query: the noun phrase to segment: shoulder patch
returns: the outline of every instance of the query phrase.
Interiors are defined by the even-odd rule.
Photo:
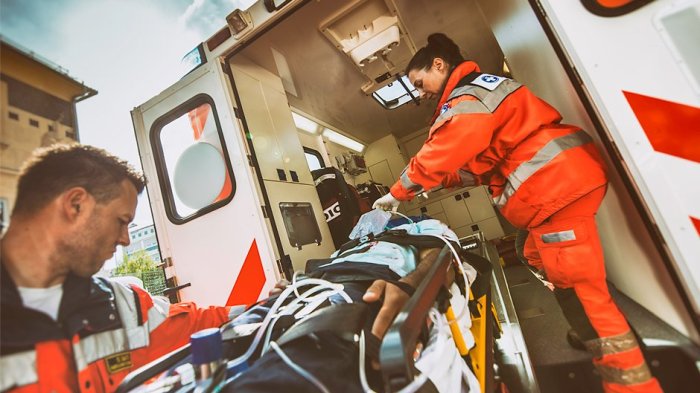
[[[446,112],[450,107],[448,103],[444,103],[441,108],[440,110],[440,114],[442,114]]]
[[[471,81],[470,84],[479,86],[484,88],[490,91],[492,91],[500,85],[506,78],[493,75],[489,74],[481,74]]]

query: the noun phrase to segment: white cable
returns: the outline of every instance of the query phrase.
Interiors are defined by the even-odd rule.
[[[275,351],[286,364],[304,378],[310,382],[318,388],[321,392],[326,393],[330,393],[330,392],[323,383],[306,370],[297,364],[292,361],[283,351],[276,342],[272,341],[270,344],[271,348]]]
[[[365,393],[375,393],[368,384],[365,371],[365,334],[363,329],[360,334],[359,351],[359,373],[361,385]]]
[[[274,315],[289,295],[299,286],[314,285],[319,285],[336,289],[338,288],[339,284],[333,284],[325,280],[310,278],[308,278],[292,286],[288,286],[279,296],[273,304],[260,326],[251,344],[246,352],[237,358],[231,360],[227,363],[227,367],[234,367],[248,360],[253,353],[260,342],[267,329],[268,326]],[[348,295],[343,292],[339,292],[344,299],[348,299],[352,302]]]
[[[336,294],[340,295],[349,303],[353,303],[352,299],[343,290],[343,286],[340,284],[333,284],[326,281],[325,286],[319,285],[309,289],[300,296],[291,301],[279,315],[275,316],[267,330],[265,338],[263,342],[262,353],[267,352],[274,326],[281,316],[291,314],[298,311],[294,306],[302,302],[309,302],[316,300],[324,300]],[[302,285],[298,284],[293,285],[295,292]],[[310,296],[317,292],[322,292],[314,296]]]
[[[397,211],[394,211],[393,214],[398,215],[402,217],[407,219],[409,224],[415,224],[415,222],[409,217]]]
[[[448,246],[457,262],[458,270],[461,273],[466,286],[467,284],[468,288],[471,284],[461,263],[461,259],[458,254],[449,240],[442,236],[433,234],[427,234],[427,236],[435,237],[441,239]],[[448,322],[450,325],[460,320],[465,316],[468,311],[468,298],[466,295],[464,304],[462,308],[456,316],[454,320]],[[449,271],[449,265],[448,268]]]

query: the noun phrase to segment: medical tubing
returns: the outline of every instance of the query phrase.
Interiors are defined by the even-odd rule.
[[[284,352],[275,341],[270,342],[271,347],[286,364],[296,372],[314,385],[323,393],[330,393],[330,392],[323,383],[306,370],[291,360]]]
[[[457,262],[459,272],[461,273],[465,283],[465,285],[471,285],[461,263],[461,259],[458,254],[449,240],[441,236],[433,234],[426,234],[429,236],[435,237],[441,239],[448,246]],[[457,321],[461,320],[467,312],[468,308],[468,299],[465,298],[464,304],[462,308],[454,320],[448,321],[449,324],[455,323]]]
[[[407,219],[409,224],[414,225],[416,224],[411,218],[397,211],[394,211],[393,214],[398,215],[402,217]]]
[[[400,390],[399,389],[398,393],[414,393],[420,389],[425,383],[428,379],[428,376],[424,373],[419,373],[410,383]],[[439,335],[440,329],[444,328],[444,323],[442,317],[435,309],[431,309],[429,315],[430,319],[434,321]],[[444,351],[444,344],[441,349],[439,346],[433,354]],[[429,369],[434,366],[431,361],[427,368]],[[439,344],[441,340],[436,340],[435,345]],[[433,358],[437,356],[439,360],[442,356],[432,355]]]
[[[365,393],[377,393],[371,389],[367,381],[365,370],[365,333],[363,329],[360,334],[359,347],[359,375],[362,388]]]
[[[267,328],[268,325],[273,316],[286,299],[294,290],[296,286],[317,285],[327,286],[333,288],[337,287],[337,284],[331,284],[327,281],[318,279],[308,278],[296,284],[286,288],[279,296],[273,304],[260,326],[251,344],[246,352],[240,356],[227,362],[227,368],[232,368],[246,361],[254,352]],[[346,293],[345,295],[349,299]]]
[[[349,303],[353,303],[352,299],[343,291],[341,284],[334,284],[326,282],[327,286],[318,285],[308,290],[300,297],[296,298],[286,306],[286,309],[293,310],[292,312],[296,312],[293,307],[294,306],[302,302],[306,302],[310,303],[321,296],[327,298],[336,294],[340,295]],[[292,314],[289,312],[283,311],[282,313],[274,318],[267,330],[265,338],[263,342],[262,353],[267,352],[273,329],[280,316]],[[322,292],[312,297],[312,295],[316,292]]]

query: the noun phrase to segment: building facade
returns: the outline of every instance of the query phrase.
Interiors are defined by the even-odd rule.
[[[143,249],[153,260],[157,264],[161,263],[161,258],[154,225],[150,225],[145,227],[137,228],[133,226],[129,229],[130,241],[131,241],[129,245],[123,248],[123,255],[124,259],[136,252]]]
[[[16,45],[0,39],[0,215],[2,228],[6,225],[15,200],[16,186],[20,167],[33,150],[41,146],[46,146],[59,142],[79,141],[76,113],[76,103],[95,95],[97,91],[70,77],[64,69]]]

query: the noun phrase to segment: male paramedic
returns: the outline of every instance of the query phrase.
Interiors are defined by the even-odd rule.
[[[594,358],[593,363],[602,378],[604,391],[610,393],[661,392],[658,382],[651,374],[633,332],[608,292],[602,250],[594,217],[606,191],[607,181],[603,162],[590,136],[577,127],[560,123],[562,119],[557,111],[514,80],[482,73],[476,63],[464,60],[457,45],[443,33],[428,36],[428,44],[414,55],[406,69],[410,81],[425,99],[438,99],[429,136],[388,194],[375,202],[375,207],[394,208],[402,201],[442,184],[446,186],[488,185],[494,199],[504,217],[517,227],[529,230],[524,253],[530,264],[544,270],[548,278],[556,287],[555,294],[567,319]]]
[[[170,304],[163,299],[152,297],[137,286],[128,287],[102,278],[93,277],[119,245],[129,245],[128,225],[134,217],[138,194],[144,189],[145,179],[124,161],[98,148],[76,144],[55,146],[35,151],[21,171],[11,223],[1,241],[2,285],[0,303],[0,391],[33,392],[43,391],[70,392],[112,392],[129,372],[187,343],[191,333],[204,328],[219,326],[229,319],[229,309],[225,307],[198,308],[192,303]]]

